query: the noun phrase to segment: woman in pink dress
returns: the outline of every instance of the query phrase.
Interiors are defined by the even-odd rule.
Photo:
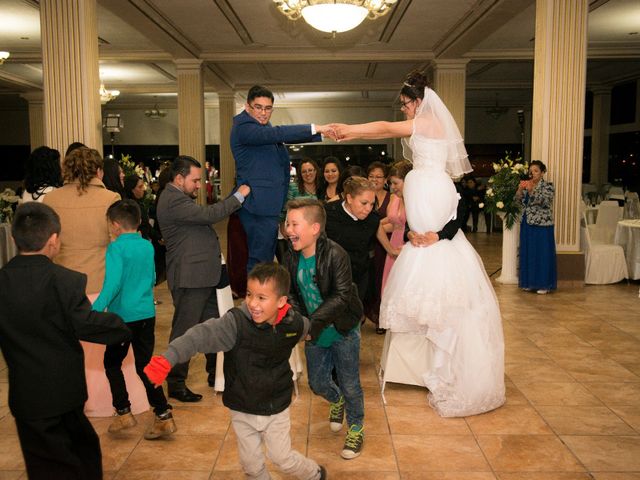
[[[403,198],[402,194],[404,183],[404,179],[412,168],[411,162],[405,160],[393,163],[389,171],[389,181],[392,193],[386,212],[387,216],[381,220],[377,235],[378,240],[385,249],[387,253],[383,272],[381,293],[383,292],[391,269],[404,244],[404,234],[406,222],[406,218]],[[388,240],[387,233],[391,232],[391,238]]]

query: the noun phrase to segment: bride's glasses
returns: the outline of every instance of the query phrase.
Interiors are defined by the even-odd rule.
[[[401,108],[406,108],[407,106],[415,101],[415,99],[413,99],[405,102],[401,101],[399,101]]]

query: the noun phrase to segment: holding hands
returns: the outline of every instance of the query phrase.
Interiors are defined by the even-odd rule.
[[[328,137],[337,142],[354,139],[359,137],[354,136],[350,131],[350,125],[338,123],[330,123],[332,124],[320,125],[316,125],[316,131],[324,136]]]
[[[407,236],[411,244],[415,247],[427,247],[432,245],[439,241],[439,235],[435,232],[428,232],[421,234],[411,231],[409,231]]]

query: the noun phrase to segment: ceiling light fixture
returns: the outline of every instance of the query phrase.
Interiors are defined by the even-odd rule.
[[[499,106],[498,101],[498,94],[496,94],[495,106],[488,107],[485,109],[485,113],[495,119],[497,119],[503,115],[508,111],[508,108],[503,106]]]
[[[166,116],[167,112],[164,110],[159,109],[159,107],[157,103],[156,103],[152,109],[146,110],[145,109],[144,115],[152,119],[159,119]]]
[[[363,22],[365,18],[374,19],[386,15],[398,0],[273,0],[279,10],[291,20],[297,20],[301,17],[314,28],[321,31],[335,34],[347,31],[355,28]]]
[[[105,84],[101,84],[99,90],[100,100],[102,105],[103,105],[114,99],[121,94],[119,90],[107,90],[104,85]]]
[[[9,58],[10,54],[10,52],[6,51],[0,51],[0,65],[2,65],[5,61],[5,60]]]

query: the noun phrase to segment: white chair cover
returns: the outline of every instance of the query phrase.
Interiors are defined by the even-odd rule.
[[[386,405],[386,400],[384,396],[385,384],[389,382],[421,386],[425,388],[424,377],[430,370],[430,361],[432,357],[431,342],[423,335],[408,333],[393,332],[387,329],[381,359],[380,371],[379,375],[383,400]]]
[[[622,219],[622,208],[618,206],[617,202],[603,201],[598,207],[598,211],[596,219],[595,228],[592,232],[592,242],[602,244],[613,244],[618,221]]]
[[[589,225],[586,227],[581,227],[581,242],[582,248],[585,252],[585,284],[607,284],[616,283],[628,277],[628,271],[623,249],[621,246],[613,244],[595,243],[591,241],[591,232],[595,227],[595,225]]]

